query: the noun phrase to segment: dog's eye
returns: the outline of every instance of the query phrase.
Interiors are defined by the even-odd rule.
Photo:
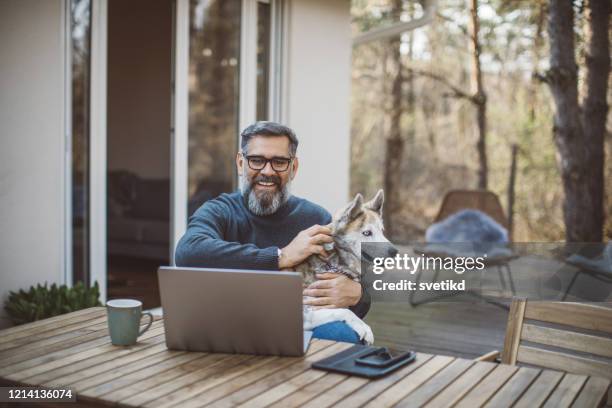
[[[370,230],[366,230],[362,232],[363,235],[368,237],[372,235],[372,232]]]

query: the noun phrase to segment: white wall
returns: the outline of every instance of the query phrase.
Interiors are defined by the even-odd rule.
[[[60,0],[0,0],[0,217],[0,328],[8,325],[3,308],[9,290],[23,289],[40,282],[63,282],[64,216],[63,130],[64,126],[64,39],[63,14],[64,2]]]
[[[350,123],[351,34],[350,27],[350,0],[288,0],[288,19],[287,62],[282,120],[295,130],[300,142],[298,153],[301,167],[295,180],[293,190],[296,195],[307,198],[323,206],[333,213],[348,201],[349,187]]]

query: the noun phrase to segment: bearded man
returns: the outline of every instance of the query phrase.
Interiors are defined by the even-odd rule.
[[[323,245],[332,242],[331,230],[325,226],[331,222],[331,214],[321,207],[305,199],[294,196],[290,192],[291,183],[298,171],[299,163],[297,156],[298,139],[290,128],[274,122],[260,121],[246,128],[241,134],[241,151],[236,154],[236,164],[240,182],[240,190],[207,201],[190,217],[187,231],[177,245],[175,257],[177,266],[262,270],[278,270],[298,265],[311,255],[328,256]],[[319,280],[304,290],[304,294],[313,298],[308,304],[324,308],[349,308],[362,319],[370,308],[370,299],[359,283],[353,281],[343,275],[329,273],[318,276]],[[332,322],[316,328],[312,337],[357,343],[360,337],[344,322]]]

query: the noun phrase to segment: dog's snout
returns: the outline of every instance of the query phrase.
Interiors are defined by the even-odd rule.
[[[398,250],[395,247],[391,246],[388,250],[387,252],[389,257],[394,257],[398,254]]]

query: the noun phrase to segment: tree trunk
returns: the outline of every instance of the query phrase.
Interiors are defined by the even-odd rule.
[[[384,185],[386,200],[384,215],[384,223],[388,236],[392,239],[397,232],[393,225],[393,221],[401,206],[400,201],[401,179],[401,165],[403,156],[404,142],[401,131],[402,101],[402,86],[403,82],[402,67],[400,49],[400,36],[389,41],[389,46],[391,50],[392,62],[392,68],[394,71],[391,94],[390,119],[389,135],[386,142],[384,177]],[[393,5],[393,14],[399,17],[402,10],[402,0],[394,0]]]
[[[511,241],[513,241],[514,221],[514,213],[515,191],[516,178],[517,164],[517,158],[518,148],[517,144],[513,144],[511,148],[511,163],[509,179],[508,186],[508,201],[507,205],[508,213],[508,235]]]
[[[486,135],[487,131],[486,110],[487,97],[484,91],[480,59],[481,49],[479,38],[478,0],[469,0],[469,7],[470,15],[469,26],[471,57],[472,66],[471,75],[471,91],[473,95],[473,101],[476,107],[476,119],[478,130],[478,135],[477,148],[479,165],[478,176],[478,188],[483,189],[487,189],[488,183],[488,170],[486,146]]]
[[[606,98],[610,56],[609,52],[608,31],[610,5],[608,0],[592,0],[587,2],[586,13],[587,22],[585,31],[586,45],[586,85],[583,113],[578,101],[577,70],[574,53],[574,13],[572,2],[565,0],[551,0],[549,11],[548,29],[550,40],[550,69],[546,76],[556,105],[553,132],[560,159],[559,163],[565,194],[563,208],[567,242],[600,242],[603,234],[603,191],[604,137],[606,116],[608,109]]]
[[[603,237],[604,213],[604,163],[605,159],[604,146],[604,140],[606,132],[606,121],[609,108],[607,101],[607,95],[610,66],[609,19],[611,8],[610,0],[588,0],[586,10],[586,23],[584,36],[586,43],[586,75],[584,83],[586,88],[582,102],[583,126],[587,159],[586,168],[589,174],[587,178],[587,187],[592,207],[590,214],[591,220],[586,232],[582,240],[589,241],[601,241]]]
[[[541,54],[544,43],[543,32],[545,24],[546,12],[546,7],[545,0],[538,0],[536,20],[536,31],[532,49],[533,61],[533,70],[534,74],[540,74],[540,66]],[[535,120],[536,114],[536,110],[538,105],[537,98],[538,90],[541,84],[534,78],[529,85],[528,91],[529,99],[528,101],[529,105],[529,112],[531,120]]]

